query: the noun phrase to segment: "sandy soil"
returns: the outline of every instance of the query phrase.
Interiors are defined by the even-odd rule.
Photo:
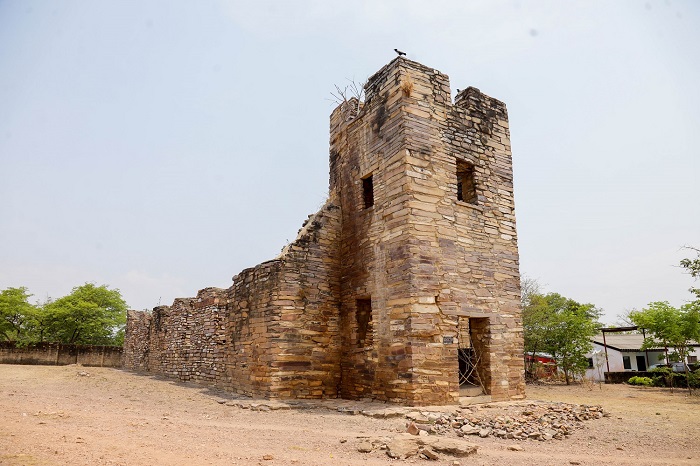
[[[381,450],[365,453],[357,452],[357,446],[362,437],[392,436],[405,430],[405,418],[376,419],[360,415],[349,415],[323,408],[263,411],[254,411],[221,403],[233,399],[227,393],[109,368],[0,365],[0,464],[5,465],[270,465],[373,465],[394,464],[483,465],[590,465],[613,464],[625,465],[700,464],[700,398],[678,390],[672,396],[667,390],[621,386],[528,386],[528,399],[601,405],[613,415],[590,421],[568,438],[544,442],[468,437],[469,441],[479,447],[477,455],[461,459],[443,455],[436,461],[420,459],[392,460]],[[522,445],[522,451],[510,451],[507,446]]]

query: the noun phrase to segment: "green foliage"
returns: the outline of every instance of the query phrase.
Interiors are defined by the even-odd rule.
[[[646,329],[647,334],[641,349],[651,349],[659,346],[673,348],[672,358],[681,361],[687,361],[687,357],[692,348],[693,341],[700,341],[700,301],[696,301],[676,309],[667,302],[652,302],[644,309],[640,311],[634,311],[630,313],[630,318],[638,327]]]
[[[694,372],[689,372],[687,375],[687,383],[690,388],[700,388],[700,372],[698,371],[692,371]]]
[[[12,340],[22,344],[45,341],[72,344],[123,345],[127,306],[118,289],[111,290],[105,285],[99,286],[87,283],[74,289],[67,296],[35,306],[28,302],[30,295],[25,287],[7,289],[0,292],[0,340]]]
[[[26,287],[21,287],[17,288],[8,288],[0,292],[0,340],[9,341],[23,341],[28,337],[28,333],[31,329],[37,313],[37,308],[28,302],[30,295]]]
[[[629,384],[634,385],[649,386],[653,386],[654,382],[651,378],[647,377],[633,376],[628,381]]]
[[[586,355],[592,348],[590,339],[597,333],[599,326],[597,320],[602,312],[591,304],[582,304],[555,293],[544,295],[535,293],[528,297],[528,303],[523,310],[523,320],[525,347],[526,352],[530,353],[543,352],[551,354],[556,360],[558,368],[564,372],[566,382],[569,383],[572,376],[583,374],[588,366]]]
[[[50,341],[55,341],[67,344],[96,344],[105,345],[116,344],[118,331],[126,324],[126,312],[127,306],[118,289],[110,290],[104,285],[98,286],[87,282],[84,286],[75,287],[69,295],[60,298],[44,307],[44,323],[46,338]]]
[[[667,387],[679,387],[700,388],[700,371],[690,371],[686,373],[679,372],[675,372],[669,367],[660,367],[649,370],[649,372],[653,374],[652,378],[656,386]]]

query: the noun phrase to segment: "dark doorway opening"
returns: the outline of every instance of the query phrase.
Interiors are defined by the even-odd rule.
[[[636,358],[637,366],[637,370],[640,371],[646,371],[646,360],[644,355],[637,355]]]
[[[483,362],[481,356],[483,348],[478,343],[479,338],[474,333],[474,320],[467,317],[460,317],[458,321],[458,377],[460,388],[460,396],[477,396],[484,393],[482,379],[480,375],[483,371]]]

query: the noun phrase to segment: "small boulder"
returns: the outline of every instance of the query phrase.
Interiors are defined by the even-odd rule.
[[[357,451],[363,453],[368,453],[373,451],[373,447],[372,442],[368,439],[364,439],[359,442],[359,443],[357,447]]]
[[[387,443],[387,455],[392,458],[399,459],[403,459],[408,458],[417,454],[419,447],[416,441],[417,438],[409,434],[404,434],[398,436]]]
[[[460,428],[461,432],[465,435],[475,435],[479,434],[480,430],[480,428],[467,425],[465,425]]]
[[[407,426],[406,432],[412,435],[419,435],[420,430],[418,428],[415,423],[416,422],[409,422]]]
[[[423,448],[420,450],[420,454],[429,460],[437,460],[439,459],[439,455],[430,448]]]

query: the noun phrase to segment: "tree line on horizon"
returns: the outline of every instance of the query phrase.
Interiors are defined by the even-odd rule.
[[[0,291],[0,341],[11,341],[21,345],[45,342],[68,344],[101,345],[110,345],[119,346],[123,345],[127,306],[118,289],[111,289],[106,285],[98,286],[92,283],[87,283],[73,288],[69,294],[55,300],[49,299],[42,303],[33,304],[29,302],[31,295],[26,287],[11,287]]]

